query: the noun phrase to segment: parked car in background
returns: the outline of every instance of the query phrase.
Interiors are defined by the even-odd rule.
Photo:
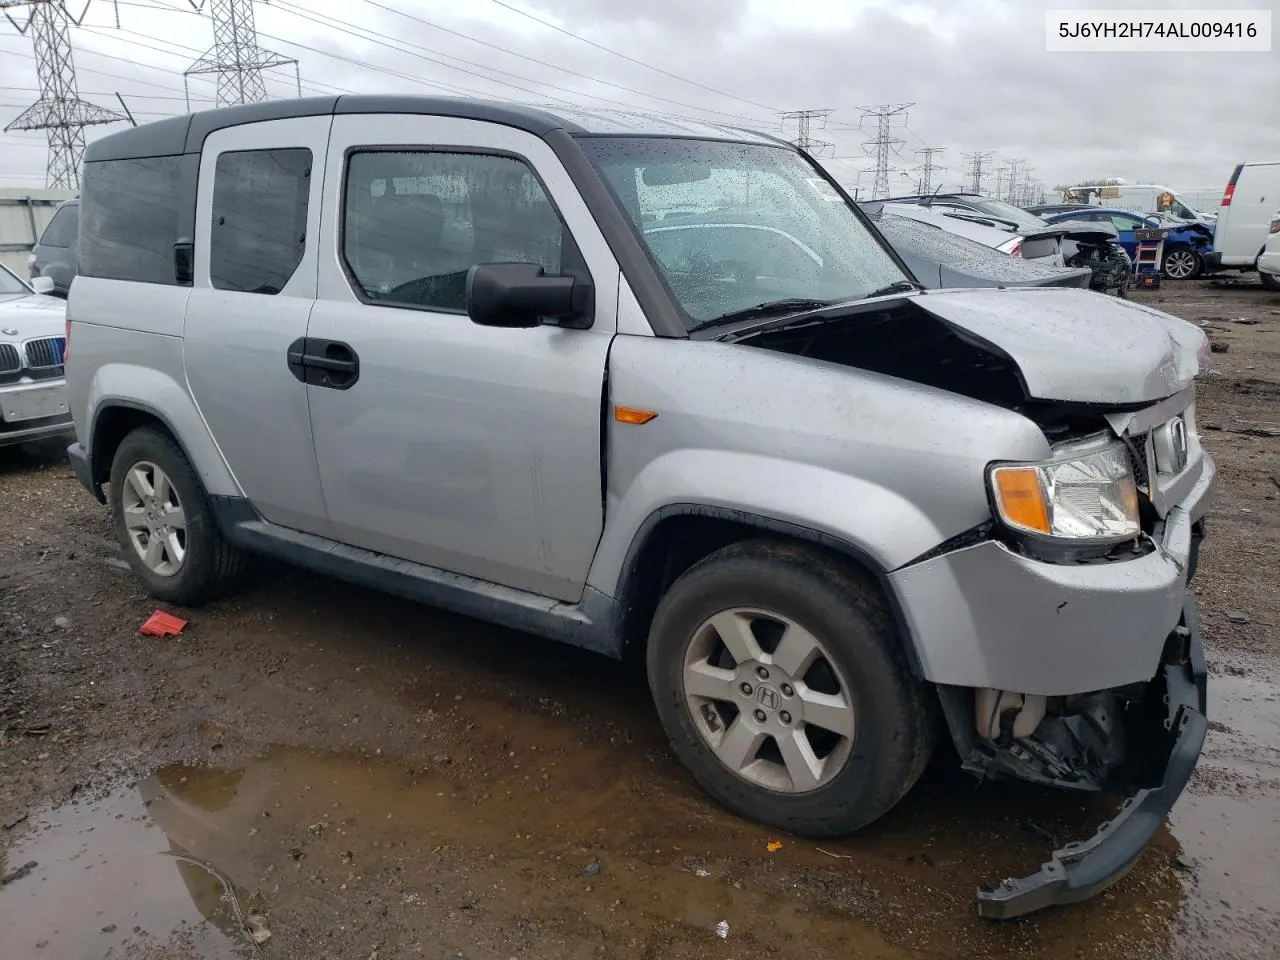
[[[934,226],[1027,261],[1051,267],[1085,268],[1091,272],[1090,288],[1098,291],[1123,295],[1131,280],[1131,262],[1122,249],[1114,243],[1116,232],[1112,227],[1099,223],[1069,223],[1053,224],[1003,202],[975,195],[948,194],[862,202],[861,207],[869,214],[880,211]]]
[[[1093,272],[1086,267],[1057,266],[1044,260],[1030,260],[1005,254],[988,246],[944,229],[938,225],[880,210],[867,214],[925,288],[1051,286],[1088,288],[1093,278]]]
[[[46,277],[53,281],[53,295],[65,298],[78,268],[77,250],[79,223],[79,199],[73,199],[60,204],[51,220],[42,233],[28,258],[28,266],[31,278]]]
[[[1195,278],[1204,271],[1208,255],[1212,252],[1214,239],[1213,230],[1202,223],[1181,221],[1162,215],[1143,216],[1119,209],[1089,207],[1084,209],[1075,208],[1062,212],[1048,214],[1044,217],[1049,223],[1074,222],[1110,223],[1117,231],[1117,242],[1132,260],[1135,256],[1137,241],[1135,231],[1141,229],[1166,229],[1169,235],[1164,244],[1161,271],[1164,277],[1175,280]]]
[[[69,378],[77,439],[68,452],[79,481],[104,504],[134,574],[152,596],[191,605],[230,591],[249,554],[263,554],[612,656],[639,655],[672,749],[709,793],[737,814],[797,835],[847,835],[883,817],[923,774],[943,723],[970,773],[1129,796],[1092,839],[1057,850],[1032,873],[978,893],[981,915],[1002,918],[1091,896],[1125,875],[1188,782],[1204,742],[1207,683],[1194,597],[1188,589],[1217,472],[1195,428],[1195,379],[1210,357],[1203,330],[1151,308],[1074,289],[922,290],[891,246],[819,163],[771,134],[658,117],[396,94],[285,99],[167,119],[93,140],[83,156],[80,272],[70,291]]]
[[[1269,235],[1258,261],[1258,267],[1261,283],[1269,290],[1280,292],[1280,210],[1271,219]]]
[[[29,284],[0,264],[0,447],[73,433],[64,377],[66,302],[50,295],[54,283],[47,277],[34,278]]]
[[[1187,222],[1200,222],[1212,226],[1217,216],[1215,212],[1199,210],[1185,200],[1175,191],[1163,185],[1153,184],[1101,184],[1068,188],[1062,198],[1064,203],[1080,202],[1111,209],[1117,209],[1144,214],[1164,213],[1176,220]]]
[[[1215,231],[1214,251],[1209,260],[1211,267],[1250,271],[1256,269],[1268,237],[1272,215],[1280,204],[1280,161],[1256,161],[1238,164],[1233,171],[1224,193]]]

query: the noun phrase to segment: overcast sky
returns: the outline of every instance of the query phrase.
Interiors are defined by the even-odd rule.
[[[261,46],[300,60],[304,93],[390,91],[475,94],[529,102],[631,107],[796,134],[778,118],[782,110],[831,109],[830,118],[811,135],[831,143],[829,166],[847,186],[871,187],[863,143],[873,132],[859,128],[863,105],[913,103],[892,131],[901,141],[892,182],[895,193],[914,189],[917,151],[927,144],[946,148],[940,159],[948,188],[962,182],[966,151],[994,151],[992,169],[1020,157],[1046,185],[1102,175],[1220,191],[1236,161],[1280,158],[1280,43],[1272,53],[1122,54],[1045,52],[1045,9],[1110,7],[1273,9],[1280,24],[1280,0],[1129,0],[1125,2],[1052,0],[467,0],[279,0],[255,6]],[[121,91],[141,122],[184,111],[182,71],[211,42],[211,24],[184,0],[120,0],[118,31],[111,0],[94,0],[83,28],[72,30],[81,96],[108,107]],[[31,42],[0,19],[0,127],[10,122],[37,93]],[[0,134],[0,187],[43,186],[46,148],[40,133]],[[291,73],[273,70],[268,86],[275,96],[291,95]],[[210,106],[212,80],[192,78],[196,107]]]

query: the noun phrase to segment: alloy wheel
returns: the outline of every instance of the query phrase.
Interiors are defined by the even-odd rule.
[[[186,555],[186,517],[175,487],[166,473],[154,463],[140,460],[126,472],[120,492],[124,522],[130,543],[147,569],[161,577],[171,577],[179,573]]]
[[[743,779],[765,789],[788,794],[808,793],[825,785],[839,773],[851,753],[855,732],[855,713],[848,683],[820,640],[801,625],[777,613],[759,609],[733,608],[713,615],[694,632],[687,647],[682,676],[684,702],[702,738],[724,766]]]
[[[1190,250],[1175,250],[1166,255],[1164,262],[1164,274],[1171,279],[1185,279],[1193,275],[1196,271],[1198,257]]]

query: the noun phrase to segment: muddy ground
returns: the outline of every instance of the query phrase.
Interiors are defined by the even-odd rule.
[[[191,612],[189,629],[173,640],[142,637],[136,628],[155,608],[125,569],[102,509],[78,487],[58,448],[0,452],[0,957],[69,958],[633,958],[853,957],[1272,958],[1280,955],[1280,508],[1280,439],[1249,432],[1280,425],[1280,298],[1255,286],[1187,282],[1137,297],[1209,327],[1224,349],[1202,387],[1198,414],[1223,476],[1198,579],[1211,671],[1213,728],[1194,782],[1134,872],[1097,900],[1001,925],[975,917],[975,886],[1033,870],[1057,841],[1088,834],[1110,811],[1106,802],[1012,785],[978,785],[951,769],[945,752],[898,809],[853,839],[820,845],[745,824],[708,801],[667,751],[639,669],[285,568],[261,567],[256,583],[234,599]]]

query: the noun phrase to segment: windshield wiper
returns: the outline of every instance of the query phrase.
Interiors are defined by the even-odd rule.
[[[861,299],[869,299],[894,293],[901,292],[909,292],[918,289],[918,285],[910,280],[899,280],[868,294]]]
[[[806,298],[785,298],[779,300],[764,302],[757,305],[728,313],[707,320],[689,329],[697,330],[744,320],[758,319],[773,316],[819,309],[831,305],[832,301]]]

